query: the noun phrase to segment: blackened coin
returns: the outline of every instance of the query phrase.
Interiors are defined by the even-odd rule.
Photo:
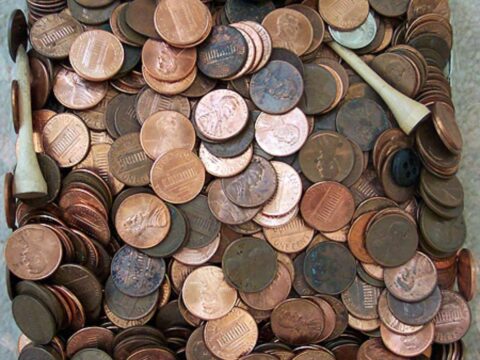
[[[295,67],[300,73],[303,77],[304,67],[303,63],[299,56],[287,49],[283,48],[273,48],[272,51],[271,58],[270,56],[270,61],[280,60],[289,63]]]
[[[261,23],[264,17],[276,8],[273,2],[269,0],[252,1],[248,0],[227,0],[225,4],[225,12],[228,20],[232,23],[243,21],[255,21],[253,22]]]
[[[166,268],[165,261],[161,258],[152,258],[129,246],[124,246],[116,253],[112,261],[111,270],[111,275],[115,286],[122,292],[127,295],[134,297],[142,297],[150,294],[156,291],[160,286],[165,276]]]
[[[307,282],[313,289],[322,294],[333,295],[339,294],[348,289],[355,280],[356,270],[356,266],[355,259],[347,248],[340,244],[329,241],[317,244],[308,251],[305,259],[303,271]]]
[[[19,355],[18,360],[56,360],[60,359],[58,352],[51,346],[35,345],[30,344],[29,346],[25,346],[21,351]]]

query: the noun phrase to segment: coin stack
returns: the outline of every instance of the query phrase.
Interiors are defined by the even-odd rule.
[[[68,9],[61,11],[60,1],[31,1],[30,52],[33,147],[49,192],[33,199],[15,199],[15,175],[7,173],[4,184],[6,224],[14,231],[6,242],[7,285],[15,321],[23,333],[18,341],[19,359],[221,360],[330,359],[465,359],[462,337],[467,333],[472,319],[468,303],[475,297],[477,264],[471,252],[463,247],[466,236],[463,187],[457,177],[463,145],[455,114],[447,72],[453,40],[447,0],[311,0],[287,2],[228,0],[223,3],[196,0],[68,1]],[[354,51],[395,89],[429,107],[432,112],[411,135],[403,132],[384,100],[328,46],[332,40]],[[12,111],[17,132],[27,120],[21,108],[22,81],[12,83]],[[11,48],[27,31],[17,12],[10,31]]]

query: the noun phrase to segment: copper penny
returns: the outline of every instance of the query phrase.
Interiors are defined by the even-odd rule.
[[[433,342],[435,329],[433,323],[430,323],[417,333],[408,335],[396,334],[383,325],[380,328],[382,339],[386,347],[391,351],[399,356],[412,357],[422,354]]]
[[[185,280],[182,292],[182,300],[189,311],[194,315],[204,320],[211,320],[218,319],[228,314],[233,308],[237,300],[237,291],[226,282],[221,268],[213,266],[207,266],[194,270]]]
[[[7,172],[4,177],[4,185],[3,190],[5,222],[9,228],[13,230],[15,227],[16,215],[15,217],[16,209],[16,202],[13,196],[13,183],[14,177],[11,172]]]
[[[208,201],[209,207],[213,215],[220,221],[225,224],[234,225],[239,225],[251,220],[258,212],[261,208],[241,208],[229,200],[225,194],[219,178],[212,183],[210,185],[208,193]]]
[[[148,359],[149,357],[160,360],[175,360],[175,356],[170,350],[163,348],[143,348],[145,349],[134,350],[128,358],[128,360],[139,360]]]
[[[325,32],[325,26],[323,20],[320,15],[317,11],[316,7],[312,8],[304,4],[293,4],[288,7],[300,12],[305,15],[312,25],[313,29],[313,38],[312,42],[310,46],[304,55],[308,55],[316,51],[320,46],[324,38]]]
[[[39,53],[47,57],[55,59],[60,59],[68,57],[70,49],[74,41],[83,31],[83,26],[71,16],[65,13],[59,13],[57,14],[51,14],[43,17],[38,21],[35,22],[30,31],[30,38],[33,48]]]
[[[202,98],[197,105],[195,113],[195,122],[200,133],[207,138],[215,141],[226,140],[238,134],[246,126],[248,119],[248,109],[246,104],[242,97],[236,93],[230,90],[216,90],[211,92]]]
[[[258,117],[255,126],[255,137],[260,147],[266,152],[271,155],[278,156],[288,156],[293,154],[299,150],[304,144],[307,139],[308,133],[308,122],[304,113],[299,108],[295,108],[284,115],[273,115],[265,113],[261,113]]]
[[[259,156],[254,156],[251,162],[244,172],[234,177],[222,179],[222,186],[228,199],[239,206],[246,207],[257,207],[267,202],[275,193],[277,186],[277,177],[274,167],[266,160]]]
[[[281,8],[271,12],[263,19],[262,24],[268,31],[272,39],[273,47],[285,48],[300,56],[307,52],[312,44],[313,38],[313,28],[311,23],[305,15],[298,11],[285,8]]]
[[[108,222],[96,209],[88,205],[78,203],[70,206],[65,210],[64,217],[67,224],[73,228],[83,231],[86,235],[90,236],[99,241],[104,245],[107,245],[110,241],[111,234]]]
[[[433,123],[437,132],[445,146],[452,152],[455,154],[460,154],[463,146],[463,139],[458,125],[456,121],[454,108],[442,102],[436,102],[432,109],[432,115]]]
[[[162,41],[149,39],[144,45],[142,51],[142,61],[148,72],[158,80],[172,82],[178,81],[183,79],[191,73],[195,66],[197,55],[196,49],[177,49]]]
[[[201,161],[195,154],[188,150],[179,148],[167,152],[160,156],[154,164],[151,171],[151,181],[153,189],[158,196],[164,200],[174,204],[180,204],[188,202],[194,199],[200,192],[205,182],[205,170]]]
[[[263,231],[268,242],[278,251],[289,254],[295,254],[305,249],[311,242],[315,231],[307,225],[300,216],[296,216],[286,224],[282,226],[273,228],[264,228]]]
[[[41,225],[26,225],[16,231],[9,237],[5,246],[5,259],[8,269],[19,278],[27,280],[41,280],[51,275],[58,267],[62,260],[62,246],[58,235],[52,230]]]
[[[169,43],[175,46],[182,47],[189,47],[193,45],[203,38],[205,33],[208,33],[211,26],[211,16],[208,8],[200,0],[189,0],[180,2],[173,0],[167,0],[159,3],[155,11],[154,18],[155,28],[162,38]]]
[[[250,38],[253,44],[254,50],[254,55],[253,62],[247,72],[247,74],[252,73],[258,69],[260,64],[262,60],[264,51],[265,51],[263,41],[259,34],[253,28],[242,22],[231,24],[231,26],[236,28],[239,30],[243,31],[242,34],[245,38],[245,34]]]
[[[205,167],[206,171],[210,174],[220,178],[225,177],[229,177],[237,175],[243,171],[249,165],[251,160],[253,156],[253,146],[250,145],[245,152],[236,157],[228,158],[221,158],[216,156],[209,152],[206,146],[201,142],[199,152],[199,156]]]
[[[90,143],[89,134],[87,127],[80,118],[72,114],[65,113],[56,115],[50,119],[43,129],[42,136],[43,146],[47,154],[57,161],[60,167],[64,168],[71,167],[79,163],[86,155],[88,151]]]
[[[179,251],[173,255],[173,258],[179,262],[188,265],[196,266],[204,264],[210,260],[214,255],[218,249],[220,242],[220,234],[218,234],[214,240],[209,244],[203,247],[195,249],[184,247]]]
[[[319,0],[319,6],[320,14],[325,21],[326,22],[333,27],[345,31],[354,29],[360,26],[366,20],[369,13],[369,5],[368,0]]]
[[[107,106],[111,99],[118,95],[118,91],[110,87],[106,95],[99,104],[92,108],[84,110],[73,112],[77,115],[83,120],[89,129],[97,131],[106,130],[106,114]]]
[[[140,134],[141,145],[149,157],[156,160],[167,152],[174,149],[182,149],[193,150],[196,138],[195,131],[191,122],[183,115],[174,111],[159,111],[148,117],[142,127]]]
[[[377,319],[379,316],[377,308],[380,295],[382,289],[371,285],[363,281],[357,276],[351,286],[341,294],[341,298],[349,313],[360,319],[369,320]]]
[[[444,0],[414,0],[409,3],[407,13],[407,17],[409,21],[411,21],[423,15],[432,13],[440,15],[446,19],[450,19],[450,9],[448,1]]]
[[[402,356],[397,355],[389,351],[384,345],[380,338],[372,338],[363,343],[360,348],[358,352],[358,360],[374,360],[378,359],[391,360],[407,360],[407,358]]]
[[[240,295],[243,301],[249,306],[258,310],[272,310],[279,304],[287,298],[290,292],[292,285],[292,278],[287,268],[280,262],[278,262],[277,273],[272,283],[260,292],[250,293],[241,292]]]
[[[374,263],[374,261],[369,254],[366,248],[365,241],[365,233],[369,222],[373,217],[376,213],[376,211],[369,211],[359,216],[353,221],[348,234],[348,244],[351,251],[354,256],[359,260],[364,263]]]
[[[265,228],[273,228],[280,227],[287,224],[289,222],[296,216],[298,215],[299,211],[299,206],[297,205],[289,212],[284,215],[280,216],[271,216],[264,214],[260,211],[254,218],[253,221]]]
[[[376,331],[380,328],[381,324],[380,320],[378,319],[369,320],[365,320],[357,318],[350,314],[348,316],[348,323],[351,328],[364,332]]]
[[[385,269],[384,275],[385,283],[390,292],[396,297],[401,300],[409,302],[417,302],[423,300],[431,294],[437,285],[437,272],[435,266],[428,256],[418,251],[415,256],[405,264],[398,267]]]
[[[449,290],[442,290],[442,305],[434,320],[435,335],[434,339],[435,343],[444,344],[452,343],[459,340],[465,335],[469,328],[471,323],[471,312],[469,307],[465,300],[457,293]]]
[[[171,95],[169,96],[177,95],[183,92],[189,88],[194,82],[197,75],[197,69],[195,66],[193,69],[185,78],[175,82],[171,82],[163,81],[157,79],[151,75],[145,67],[142,67],[142,73],[146,83],[150,87],[157,92],[163,95]]]
[[[384,290],[380,296],[378,300],[378,312],[382,323],[392,331],[396,333],[406,335],[413,334],[419,331],[423,328],[423,324],[418,326],[408,325],[404,323],[397,319],[390,309],[388,304],[387,297],[387,290]]]
[[[190,104],[187,98],[181,95],[171,96],[165,96],[158,93],[146,86],[137,96],[136,103],[136,113],[138,122],[142,125],[146,120],[149,117],[155,113],[164,110],[175,111],[182,114],[189,119],[191,113]]]
[[[475,259],[471,251],[467,249],[462,249],[458,255],[458,270],[457,281],[458,287],[460,294],[464,297],[466,301],[471,301],[474,297],[476,293],[477,281],[477,264]]]
[[[51,85],[51,80],[50,75],[46,66],[40,59],[33,56],[29,56],[29,60],[31,81],[31,93],[32,109],[41,109],[45,104],[50,94],[52,83]]]
[[[303,217],[308,224],[319,231],[335,231],[345,226],[352,218],[354,210],[354,201],[351,192],[344,186],[338,183],[329,181],[325,181],[313,185],[306,191],[301,203],[300,209]]]
[[[82,110],[94,107],[95,106],[100,103],[107,93],[108,88],[108,84],[104,82],[94,82],[88,81],[80,77],[79,75],[72,71],[63,68],[58,71],[55,77],[53,91],[56,98],[60,103],[68,108],[75,110]]]
[[[234,360],[251,352],[255,346],[258,338],[258,330],[257,325],[254,319],[247,311],[235,306],[227,315],[219,319],[208,321],[205,326],[204,335],[205,343],[210,352],[214,355],[225,360]]]
[[[70,63],[77,74],[90,81],[103,81],[112,78],[121,68],[124,61],[124,50],[120,41],[112,34],[103,30],[90,30],[79,35],[71,46],[69,55]]]
[[[66,350],[67,356],[72,357],[76,353],[81,350],[87,348],[98,348],[105,351],[110,352],[112,351],[113,347],[114,334],[109,330],[105,328],[99,327],[86,327],[74,333],[68,340],[66,346]]]
[[[187,265],[175,259],[173,259],[169,265],[169,272],[171,279],[172,287],[175,293],[180,294],[182,290],[184,281],[188,276],[191,272],[197,268],[197,266],[191,265]]]
[[[353,169],[355,158],[353,147],[346,137],[340,134],[329,131],[319,131],[310,137],[307,141],[304,147],[300,150],[299,157],[299,161],[302,172],[310,181],[314,182],[325,181],[325,180],[342,181],[348,176]]]
[[[407,10],[410,0],[381,1],[383,0],[368,0],[373,9],[383,16],[392,17],[396,17],[406,14]]]
[[[257,67],[251,72],[257,71],[265,66],[268,62],[272,53],[273,46],[271,37],[268,32],[263,26],[256,22],[252,21],[243,21],[242,23],[251,28],[259,35],[262,42],[263,51],[261,60]]]
[[[304,345],[312,343],[319,338],[325,325],[325,317],[322,310],[315,302],[305,299],[288,299],[276,307],[272,313],[271,318],[271,324],[273,333],[282,341],[288,344],[297,345]]]
[[[125,19],[128,25],[135,31],[147,37],[154,38],[158,38],[158,34],[155,29],[153,16],[152,15],[156,8],[156,2],[149,0],[136,0],[129,3],[126,10]]]

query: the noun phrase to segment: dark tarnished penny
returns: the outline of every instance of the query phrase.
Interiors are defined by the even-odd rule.
[[[416,326],[408,325],[400,321],[392,312],[388,304],[388,290],[385,289],[380,296],[378,302],[378,311],[380,319],[384,325],[392,331],[397,333],[406,335],[415,333],[421,330],[424,324]]]
[[[156,2],[153,0],[137,0],[131,2],[126,9],[126,20],[129,26],[135,31],[145,36],[152,38],[158,38],[158,33],[156,32],[152,14],[154,13],[156,6]]]
[[[372,223],[367,230],[366,237],[366,248],[371,257],[379,264],[386,267],[394,267],[402,265],[414,257],[418,244],[419,238],[416,225],[409,220],[405,215],[395,214],[387,214],[377,219],[374,218]]]
[[[213,354],[209,351],[205,343],[204,336],[204,326],[200,326],[194,331],[188,339],[186,347],[186,358],[189,360],[211,360],[215,359]]]
[[[477,273],[478,269],[476,260],[472,252],[468,249],[462,249],[458,255],[458,266],[457,283],[460,294],[464,297],[466,301],[470,301],[474,298],[476,294],[477,284]]]
[[[403,301],[396,298],[390,293],[388,293],[387,298],[388,306],[395,317],[403,323],[413,326],[418,326],[426,324],[434,318],[440,309],[442,302],[442,296],[439,288],[437,286],[432,293],[426,298],[419,302],[409,303]]]
[[[84,328],[76,332],[67,340],[66,349],[67,356],[72,357],[78,352],[86,348],[98,348],[105,351],[110,353],[112,350],[114,338],[113,332],[105,328],[93,326]]]
[[[310,286],[307,282],[303,271],[306,254],[305,252],[301,252],[294,260],[293,265],[294,263],[294,273],[293,288],[298,295],[303,296],[310,296],[315,295],[316,292]]]
[[[98,280],[92,272],[86,268],[82,266],[74,264],[63,264],[56,271],[51,278],[53,284],[64,286],[75,295],[84,307],[88,319],[93,320],[97,319],[100,314],[103,294],[102,293],[102,286]]]
[[[165,276],[166,268],[165,261],[161,258],[153,258],[148,256],[129,246],[124,246],[117,252],[113,258],[111,267],[112,273],[112,279],[115,286],[123,293],[132,297],[141,297],[149,295],[158,290]]]
[[[219,26],[214,26],[210,35],[206,41],[198,47],[198,60],[197,65],[200,71],[211,78],[218,79],[230,77],[236,74],[241,70],[247,59],[247,54],[248,50],[246,41],[240,31],[230,26],[221,25]]]
[[[62,179],[59,167],[53,159],[47,155],[43,154],[37,154],[37,158],[43,175],[47,184],[48,189],[48,193],[46,196],[36,199],[22,200],[27,204],[31,206],[36,207],[44,205],[50,203],[55,200],[59,193],[60,192],[61,182]]]
[[[322,299],[329,303],[335,313],[336,317],[334,329],[332,333],[327,340],[337,339],[341,334],[343,334],[346,329],[348,325],[348,312],[344,304],[340,300],[333,296],[327,295],[317,295]]]
[[[157,291],[145,296],[139,297],[132,297],[122,293],[121,291],[117,289],[113,282],[112,277],[109,277],[105,285],[105,300],[110,310],[118,316],[127,320],[137,320],[146,316],[157,306],[159,297],[159,292]]]
[[[227,0],[225,6],[225,12],[228,19],[230,23],[234,23],[244,21],[254,21],[258,23],[261,23],[264,17],[276,8],[273,2],[269,0],[265,0],[253,2],[246,0]]]
[[[150,172],[153,162],[144,151],[140,142],[140,133],[131,133],[120,137],[113,143],[108,155],[109,165],[113,175],[124,184],[131,186],[144,186],[150,184]]]
[[[221,225],[220,221],[217,220],[212,213],[208,205],[208,200],[206,196],[202,195],[198,195],[196,198],[189,202],[181,205],[178,207],[182,210],[186,217],[190,226],[190,231],[185,247],[191,249],[198,249],[203,248],[215,241],[216,238],[220,231]]]
[[[459,340],[465,335],[469,328],[471,323],[471,312],[469,307],[465,300],[457,293],[449,290],[442,290],[442,306],[434,319],[435,331],[434,342],[441,344],[445,344],[452,343]]]
[[[315,182],[330,180],[340,182],[346,179],[354,167],[355,156],[353,147],[347,138],[340,134],[329,131],[319,131],[311,136],[299,152],[299,161],[302,172],[310,181]]]
[[[437,284],[437,271],[434,264],[430,258],[421,252],[417,252],[415,256],[406,263],[398,267],[385,269],[384,274],[384,278],[386,286],[395,297],[406,302],[417,302],[422,300],[429,296],[435,288]]]
[[[332,73],[325,68],[316,64],[306,64],[304,67],[304,93],[298,107],[308,115],[313,115],[322,113],[329,109],[336,99],[338,90],[336,80]]]
[[[254,156],[249,166],[239,175],[229,178],[222,179],[222,186],[228,199],[239,206],[246,207],[257,207],[265,203],[274,195],[277,185],[277,178],[275,170],[269,162],[260,156]]]
[[[117,0],[112,2],[108,5],[104,7],[96,8],[91,8],[83,6],[78,3],[74,0],[67,0],[69,10],[73,17],[82,23],[88,25],[98,25],[107,22],[111,15],[114,9],[121,3]]]
[[[88,360],[92,359],[101,360],[112,360],[112,358],[105,352],[99,349],[91,348],[86,348],[88,349],[83,349],[81,350],[72,357],[72,360]]]
[[[390,1],[380,0],[369,0],[369,4],[375,11],[384,16],[391,17],[396,17],[406,14],[407,10],[410,0],[394,0]]]
[[[8,29],[8,48],[10,56],[12,61],[16,62],[17,50],[21,44],[26,51],[28,44],[28,27],[24,13],[19,9],[12,11],[8,20],[7,31]]]
[[[463,187],[459,179],[455,176],[445,179],[440,178],[423,169],[420,178],[422,189],[437,202],[443,206],[450,208],[460,207],[464,199],[464,194]]]
[[[273,333],[282,341],[288,344],[297,345],[306,345],[315,342],[320,336],[325,325],[325,318],[323,313],[319,306],[314,302],[307,299],[288,299],[275,308],[271,316],[271,324]]]
[[[304,70],[304,66],[302,61],[298,55],[287,49],[281,48],[273,48],[272,53],[270,57],[270,61],[274,61],[277,60],[286,62],[290,64],[296,68],[302,77],[303,77]]]
[[[301,73],[292,65],[286,62],[276,60],[270,62],[262,69],[253,75],[250,84],[250,96],[255,105],[262,111],[272,114],[283,114],[293,109],[298,104],[303,93],[303,79]]]
[[[257,238],[250,237],[246,237],[237,240],[230,244],[225,251],[222,262],[222,267],[228,282],[240,291],[245,292],[256,292],[261,291],[272,283],[277,273],[277,261],[275,252],[271,246],[265,241]]]
[[[354,141],[360,146],[363,151],[368,151],[372,150],[377,137],[382,133],[389,128],[389,122],[385,112],[380,105],[369,99],[364,98],[351,100],[341,106],[337,114],[336,122],[337,130],[341,133]]]
[[[356,265],[355,260],[347,248],[340,244],[330,241],[317,244],[308,251],[305,259],[303,271],[307,282],[311,287],[321,294],[336,295],[341,293],[349,288],[355,280],[356,270]]]
[[[349,288],[341,294],[341,298],[349,313],[360,319],[371,320],[378,318],[379,316],[377,309],[378,302],[382,289],[371,285],[363,281],[357,276],[355,280]]]

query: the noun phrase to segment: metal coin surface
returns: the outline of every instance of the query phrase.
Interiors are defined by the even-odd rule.
[[[251,145],[242,153],[235,157],[228,158],[218,157],[214,155],[208,150],[206,145],[202,142],[199,149],[199,155],[201,160],[205,167],[206,171],[210,174],[220,178],[235,176],[245,170],[250,163],[252,159],[254,151],[253,150],[253,146]],[[252,135],[253,137],[253,130]]]
[[[145,193],[138,193],[130,196],[121,203],[117,211],[115,219],[115,227],[120,237],[128,244],[140,249],[151,248],[158,244],[165,239],[170,229],[171,221],[169,211],[164,202],[157,197],[153,195]]]
[[[295,254],[305,249],[311,242],[314,234],[314,230],[306,224],[300,216],[296,216],[289,222],[283,226],[272,228],[264,228],[263,232],[268,242],[278,251],[289,254]]]
[[[158,93],[146,86],[143,90],[138,93],[136,101],[136,116],[138,121],[142,126],[146,119],[155,113],[163,110],[174,111],[180,113],[189,119],[191,111],[188,99],[184,96],[179,95],[173,96],[165,96]]]
[[[409,6],[409,0],[382,1],[384,0],[369,0],[369,4],[375,11],[384,16],[391,17],[395,17],[403,15],[407,12],[408,4]]]
[[[466,302],[458,293],[447,290],[442,290],[442,306],[434,319],[435,335],[434,339],[435,343],[444,344],[452,343],[462,338],[469,329],[471,321],[471,314],[469,306]]]
[[[354,210],[354,200],[351,192],[344,186],[338,183],[330,181],[326,181],[312,185],[305,193],[300,205],[300,211],[305,221],[312,227],[320,231],[331,232],[338,230],[342,228],[349,223],[352,218]]]
[[[316,291],[311,288],[307,282],[303,271],[305,259],[306,255],[305,252],[301,252],[294,260],[294,274],[293,287],[296,293],[302,296],[311,296],[316,294]]]
[[[201,248],[196,249],[192,249],[185,247],[181,248],[181,250],[177,252],[172,257],[179,262],[183,263],[185,265],[196,266],[204,264],[208,262],[214,255],[218,249],[220,244],[220,235],[217,235],[213,242]]]
[[[436,102],[433,107],[433,113],[432,119],[437,132],[445,146],[454,154],[460,154],[462,150],[463,146],[463,141],[461,132],[456,121],[454,108],[450,106],[440,102]]]
[[[372,12],[370,12],[365,22],[359,27],[355,29],[350,31],[346,31],[338,30],[334,28],[329,27],[330,33],[333,39],[340,44],[351,49],[360,49],[365,47],[371,43],[374,39],[377,33],[377,24],[374,16]]]
[[[371,338],[362,344],[358,352],[359,359],[364,360],[384,359],[387,360],[405,360],[408,358],[401,356],[397,355],[388,350],[384,345],[380,338]]]
[[[265,1],[253,2],[246,0],[227,0],[225,8],[226,15],[230,22],[233,23],[244,21],[254,21],[258,23],[261,23],[264,17],[276,8],[273,2],[269,0]]]
[[[408,335],[409,334],[413,334],[421,330],[424,324],[419,325],[415,326],[413,325],[409,325],[400,321],[392,312],[389,307],[388,300],[387,301],[388,294],[388,290],[384,290],[380,296],[378,302],[378,310],[379,316],[383,324],[387,327],[392,331],[396,333]]]
[[[28,44],[28,27],[26,19],[24,13],[19,9],[12,11],[9,17],[7,26],[8,34],[8,50],[12,61],[16,62],[17,51],[21,44],[26,51]]]
[[[108,5],[103,7],[95,8],[89,7],[85,7],[81,5],[74,0],[67,0],[69,10],[73,17],[79,21],[83,24],[90,25],[97,25],[102,24],[108,21],[112,14],[115,8],[117,8],[120,3],[119,1],[113,1]]]
[[[256,120],[255,129],[255,138],[260,147],[266,152],[271,155],[284,157],[291,155],[301,149],[307,139],[308,133],[308,121],[304,113],[299,108],[296,108],[284,114],[278,115],[273,115],[266,113],[261,113]]]
[[[341,293],[349,288],[355,280],[356,268],[355,260],[347,248],[337,243],[328,241],[317,244],[308,251],[305,259],[303,271],[307,282],[311,287],[321,294],[336,295]]]
[[[62,260],[62,256],[63,252],[61,243],[57,234],[49,228],[38,224],[32,224],[24,226],[17,230],[9,237],[5,246],[5,256],[7,266],[11,272],[21,279],[30,280],[41,280],[51,275],[58,267]]]
[[[230,26],[221,25],[219,26],[214,26],[210,35],[206,41],[198,47],[198,60],[197,65],[200,71],[210,78],[219,79],[231,77],[240,71],[244,65],[247,59],[248,51],[247,43],[240,31]]]
[[[250,84],[250,95],[252,100],[259,109],[270,114],[283,114],[293,109],[298,104],[303,93],[303,79],[301,73],[292,65],[286,62],[277,60],[271,61],[262,69],[253,75]]]
[[[156,2],[152,0],[137,0],[131,2],[128,6],[126,10],[126,21],[129,26],[135,31],[145,36],[152,38],[158,38],[158,34],[156,31],[152,15],[155,11],[156,7]]]
[[[341,294],[341,298],[347,309],[351,314],[358,318],[365,320],[372,320],[379,317],[378,310],[377,310],[379,298],[382,289],[371,285],[363,281],[357,276],[355,280],[349,288]]]
[[[471,251],[467,249],[462,249],[458,255],[458,266],[457,283],[460,294],[464,297],[466,301],[470,301],[474,298],[476,294],[477,284],[477,264],[475,259]]]
[[[433,323],[430,323],[417,333],[408,335],[403,335],[394,333],[385,326],[381,324],[380,330],[382,339],[386,347],[392,352],[401,356],[412,357],[420,355],[432,344],[434,337],[434,327]]]
[[[254,156],[249,166],[240,174],[234,177],[222,179],[222,187],[228,199],[239,206],[248,208],[257,207],[265,203],[272,198],[277,187],[277,176],[274,167],[268,161],[263,158],[258,156]]]
[[[430,196],[437,202],[443,206],[450,208],[454,208],[460,206],[464,199],[464,192],[462,184],[456,176],[451,177],[447,179],[443,179],[436,176],[425,170],[421,171],[421,184],[426,193]]]
[[[194,315],[204,320],[211,320],[218,319],[228,314],[233,308],[237,300],[237,291],[226,282],[221,268],[213,266],[205,266],[193,271],[185,280],[182,291],[182,300],[189,311]]]
[[[146,255],[129,246],[124,246],[117,252],[113,258],[111,267],[113,284],[124,294],[134,297],[141,297],[149,295],[156,291],[164,280],[166,268],[165,261],[160,258],[153,258]]]
[[[202,360],[215,360],[214,356],[208,349],[205,343],[204,336],[204,326],[200,326],[195,330],[189,338],[187,342],[186,349],[186,356],[188,360],[195,360],[193,359]]]
[[[384,276],[386,286],[392,295],[401,300],[408,302],[417,302],[423,300],[431,294],[437,285],[437,272],[434,264],[428,256],[418,251],[415,256],[405,264],[398,267],[385,269]]]
[[[47,184],[48,189],[48,193],[46,196],[36,199],[22,200],[27,204],[35,207],[43,205],[50,203],[55,200],[59,193],[60,192],[61,182],[62,179],[59,167],[53,159],[47,155],[43,154],[37,154],[38,161],[43,175]]]
[[[369,13],[369,5],[368,0],[356,0],[352,1],[348,0],[319,0],[319,10],[320,14],[325,21],[326,22],[333,27],[342,30],[352,30],[362,25],[367,18]]]
[[[303,77],[303,75],[304,69],[302,60],[294,53],[292,51],[282,48],[273,48],[272,51],[271,58],[270,56],[270,61],[283,61],[288,63],[295,67]]]
[[[304,94],[299,104],[300,109],[307,115],[313,115],[322,113],[328,111],[332,105],[336,101],[338,89],[338,84],[336,79],[332,72],[328,71],[326,68],[316,64],[306,64],[304,67]]]
[[[89,348],[81,350],[72,357],[72,360],[88,360],[94,358],[100,360],[111,360],[112,358],[105,352],[99,349]]]
[[[277,273],[277,263],[275,251],[271,247],[266,241],[252,237],[246,237],[237,240],[230,244],[225,251],[222,262],[222,267],[224,271],[227,281],[240,291],[249,293],[261,291],[272,283]]]
[[[107,352],[111,352],[113,347],[114,335],[110,330],[100,327],[87,327],[80,330],[76,332],[67,340],[66,349],[67,354],[69,357],[73,357],[75,353],[76,353],[83,349],[88,348],[98,348]]]
[[[82,119],[85,123],[89,129],[97,131],[106,130],[106,114],[107,106],[111,99],[115,97],[118,93],[115,89],[109,88],[106,95],[99,104],[90,109],[74,111],[74,113]]]

